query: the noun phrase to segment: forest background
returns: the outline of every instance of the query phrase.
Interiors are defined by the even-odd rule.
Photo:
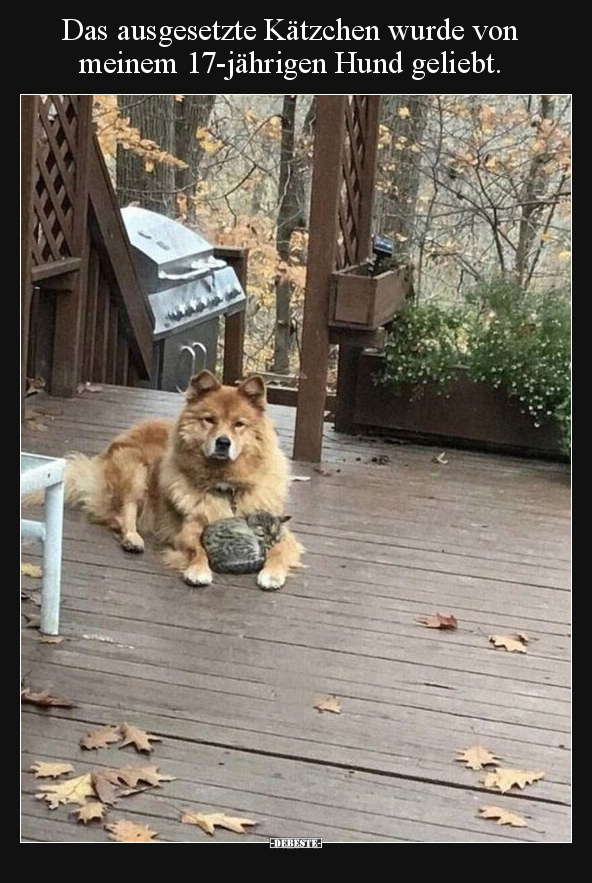
[[[382,99],[372,230],[394,239],[394,262],[413,267],[413,296],[416,303],[459,304],[471,288],[496,278],[509,280],[522,290],[569,292],[571,273],[571,95],[383,95]],[[245,368],[296,383],[300,367],[300,341],[305,284],[315,120],[315,96],[306,95],[94,95],[94,117],[97,133],[122,207],[131,203],[158,211],[197,230],[214,244],[249,248]],[[334,360],[327,385],[335,385]]]

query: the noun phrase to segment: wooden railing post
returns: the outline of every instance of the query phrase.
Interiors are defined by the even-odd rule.
[[[310,220],[310,231],[302,338],[302,351],[293,455],[296,460],[320,462],[329,354],[329,308],[330,276],[335,267],[338,214],[342,176],[342,155],[344,140],[346,96],[318,96]]]

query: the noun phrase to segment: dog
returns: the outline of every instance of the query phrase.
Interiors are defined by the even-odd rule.
[[[67,455],[65,486],[66,502],[83,509],[90,518],[113,529],[125,551],[136,553],[144,551],[144,535],[152,535],[164,548],[165,563],[181,572],[186,583],[193,587],[211,584],[212,574],[201,538],[205,526],[232,515],[246,516],[260,509],[282,516],[289,488],[289,463],[279,446],[277,435],[266,411],[266,390],[264,380],[254,373],[234,387],[224,385],[207,369],[190,379],[183,408],[177,420],[151,419],[138,423],[116,438],[103,452],[93,457],[77,454]],[[262,590],[280,590],[292,568],[299,566],[303,547],[287,527],[278,542],[271,547],[256,581]]]

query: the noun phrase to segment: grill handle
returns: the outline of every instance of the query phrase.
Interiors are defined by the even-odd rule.
[[[202,266],[202,267],[190,270],[185,273],[172,273],[160,270],[157,276],[161,279],[165,279],[171,281],[192,280],[197,278],[207,272],[208,268]]]
[[[201,365],[199,370],[203,370],[206,366],[207,354],[207,350],[203,343],[199,342],[194,342],[192,346],[184,345],[180,348],[177,360],[176,369],[176,378],[179,382],[180,376],[180,365],[182,357],[185,352],[189,353],[191,360],[190,377],[196,373],[196,349],[200,351],[201,357]],[[182,387],[177,381],[176,386],[177,392],[184,393],[187,388],[187,383]]]

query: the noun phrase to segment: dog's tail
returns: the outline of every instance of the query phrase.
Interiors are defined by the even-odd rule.
[[[81,508],[91,516],[100,515],[103,504],[104,494],[104,482],[102,466],[99,455],[90,457],[79,453],[66,454],[66,463],[64,481],[64,501],[68,506]],[[42,504],[44,499],[44,490],[32,492],[24,497],[22,502],[24,506]]]

